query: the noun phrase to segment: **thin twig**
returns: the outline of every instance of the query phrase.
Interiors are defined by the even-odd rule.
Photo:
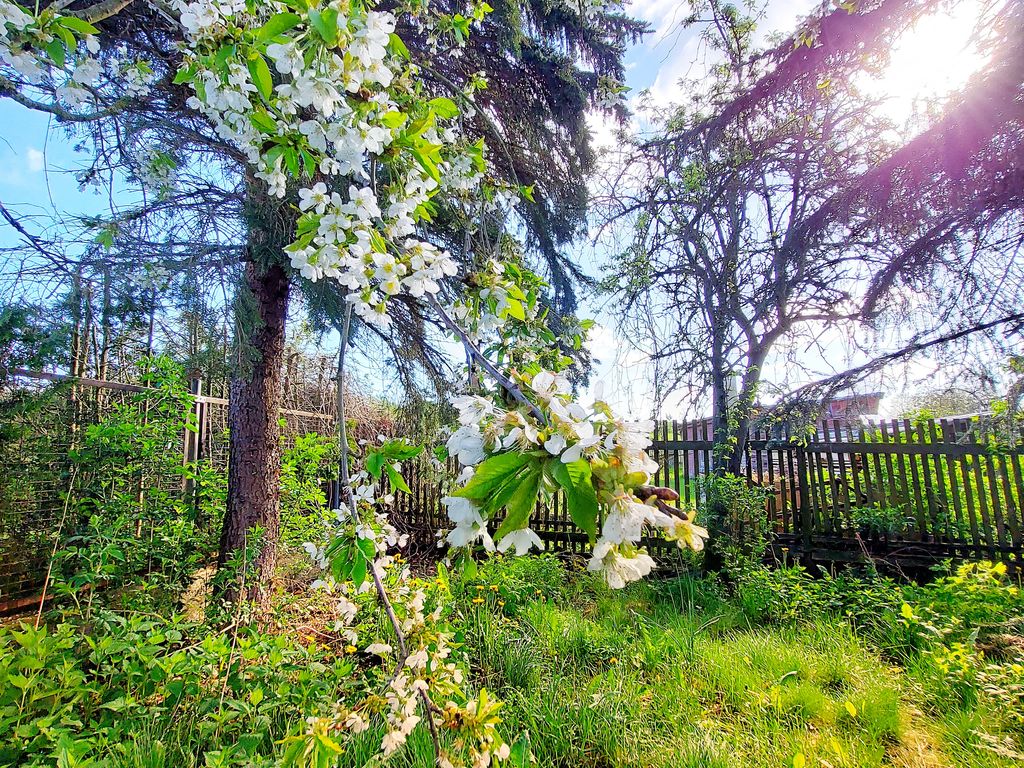
[[[503,388],[516,400],[527,407],[535,418],[542,424],[548,423],[543,413],[536,404],[529,400],[515,382],[500,372],[483,354],[472,341],[467,334],[451,317],[438,302],[435,296],[431,295],[430,300],[431,305],[441,318],[446,326],[458,336],[467,351],[496,382]]]
[[[358,525],[360,519],[354,495],[351,491],[348,464],[348,447],[344,392],[343,388],[346,352],[351,324],[352,304],[347,302],[339,349],[337,418],[339,423],[340,451],[340,469],[341,486],[339,490],[339,501],[342,493],[346,494],[347,504]],[[399,657],[394,676],[404,667],[408,652],[404,634],[373,558],[367,558],[368,566],[376,591],[391,624],[399,647]],[[435,752],[436,762],[440,761],[441,753],[439,737],[433,715],[434,706],[425,691],[418,689],[418,694],[424,709]]]
[[[54,558],[60,541],[60,536],[67,516],[72,490],[77,472],[77,467],[74,467],[72,472],[65,500],[62,516],[57,528],[54,544],[52,548],[39,602],[39,606],[33,628],[38,629],[40,623],[47,592],[51,577]]]

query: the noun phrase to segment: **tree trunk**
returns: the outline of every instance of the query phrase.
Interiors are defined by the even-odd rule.
[[[282,370],[290,278],[276,262],[267,267],[251,261],[246,264],[244,282],[240,287],[236,311],[241,315],[238,323],[240,336],[248,332],[250,336],[236,340],[238,360],[230,386],[229,405],[230,430],[227,509],[221,536],[218,566],[222,567],[236,554],[246,558],[244,598],[263,606],[270,596],[280,530],[280,445],[279,410],[282,399]],[[261,529],[258,548],[253,550],[251,536],[255,528]],[[237,596],[237,585],[225,595],[230,599]]]

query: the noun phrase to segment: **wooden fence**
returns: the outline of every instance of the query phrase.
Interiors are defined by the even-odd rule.
[[[904,567],[930,564],[945,558],[999,560],[1020,571],[1024,555],[1022,504],[1024,498],[1024,440],[1018,428],[1000,430],[977,420],[945,419],[867,423],[824,422],[809,436],[780,431],[753,431],[743,451],[742,471],[748,483],[765,489],[764,523],[779,557],[833,562],[878,557]],[[41,411],[10,411],[1,448],[4,472],[0,478],[0,611],[16,609],[36,595],[76,482],[71,459],[77,435],[120,403],[144,409],[149,390],[135,385],[79,379],[74,390],[58,390]],[[705,499],[705,478],[716,463],[710,423],[659,422],[649,453],[659,466],[654,482],[677,490],[681,509],[702,509]],[[392,519],[424,546],[432,547],[436,531],[448,525],[440,499],[454,487],[454,464],[438,464],[426,454],[405,468],[413,494],[398,494]],[[222,470],[226,467],[227,400],[202,395],[198,382],[192,382],[198,431],[184,431],[179,444],[170,448],[187,461],[203,460]],[[559,495],[539,506],[530,522],[549,550],[586,553],[590,542],[574,526]],[[334,415],[325,412],[282,410],[284,440],[310,432],[335,433]],[[48,386],[64,377],[9,370],[6,385],[15,389]],[[655,556],[674,558],[675,545],[654,538],[645,542]],[[151,484],[168,481],[143,473]],[[337,497],[336,487],[328,493],[332,503]]]
[[[749,436],[742,458],[742,472],[750,485],[765,488],[765,514],[775,553],[782,558],[836,562],[880,558],[902,568],[926,566],[947,558],[999,560],[1018,570],[1024,558],[1022,503],[1024,496],[1024,440],[1015,427],[1011,434],[1001,434],[990,425],[969,418],[855,423],[830,420],[820,423],[813,434],[793,434],[785,430],[754,430]],[[680,509],[702,509],[705,499],[704,479],[715,465],[715,448],[710,422],[659,422],[649,453],[659,466],[654,482],[678,491]],[[447,526],[439,500],[452,486],[451,473],[423,463],[409,468],[413,496],[401,499],[395,516],[410,530],[430,533]],[[549,504],[540,504],[530,523],[549,550],[584,552],[589,548],[585,536],[575,530],[559,495]],[[656,539],[646,542],[656,555],[667,555],[672,547]]]

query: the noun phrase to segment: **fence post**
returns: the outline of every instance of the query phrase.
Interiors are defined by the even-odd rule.
[[[809,565],[813,541],[813,508],[808,502],[808,494],[810,483],[810,478],[808,470],[806,452],[804,446],[798,443],[794,445],[797,462],[797,466],[799,490],[799,514],[802,552],[801,560]]]
[[[204,419],[203,408],[200,399],[202,395],[202,378],[200,370],[195,369],[189,373],[189,391],[194,399],[192,408],[196,428],[194,432],[188,429],[184,430],[183,453],[183,466],[197,463],[201,456],[201,448],[204,435]],[[186,476],[184,481],[183,492],[185,500],[192,505],[194,515],[198,510],[197,499],[198,489],[193,478]]]

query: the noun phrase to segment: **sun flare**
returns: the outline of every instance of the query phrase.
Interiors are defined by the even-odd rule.
[[[978,0],[963,0],[947,12],[936,13],[923,17],[897,40],[893,48],[889,65],[877,76],[871,79],[865,87],[869,92],[884,99],[883,111],[896,122],[904,122],[926,103],[941,98],[963,86],[973,74],[981,68],[984,58],[972,37],[982,13],[982,2]]]

